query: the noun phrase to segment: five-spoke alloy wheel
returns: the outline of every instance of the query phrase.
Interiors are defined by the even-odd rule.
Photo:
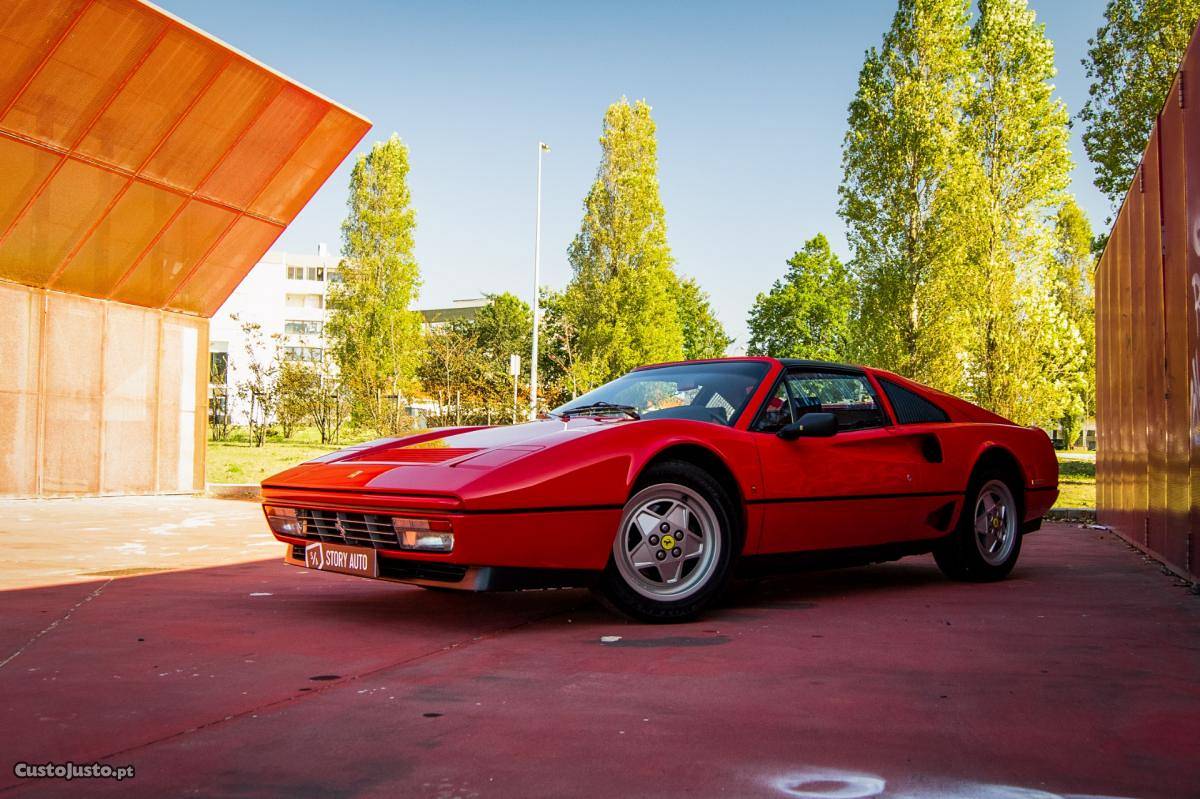
[[[965,503],[957,529],[934,549],[934,557],[941,570],[954,580],[987,581],[1004,578],[1013,568],[1020,553],[1022,507],[1020,503],[1019,482],[1002,472],[984,470],[973,477],[966,493]]]
[[[1011,490],[1002,480],[992,479],[983,486],[978,494],[974,510],[974,522],[975,542],[981,558],[991,566],[1000,566],[1006,562],[1016,544],[1019,535],[1015,502]]]
[[[601,595],[624,614],[646,621],[683,621],[695,615],[719,593],[727,581],[734,543],[733,522],[729,500],[723,488],[704,470],[687,462],[666,462],[650,468],[626,504],[613,542],[612,558],[601,587]]]
[[[706,583],[717,563],[721,546],[718,523],[712,507],[697,491],[680,484],[660,483],[639,491],[626,506],[619,533],[614,540],[613,555],[616,566],[632,589],[648,599],[683,599],[693,594]]]

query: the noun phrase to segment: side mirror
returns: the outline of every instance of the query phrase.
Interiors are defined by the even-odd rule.
[[[835,435],[838,431],[838,424],[836,416],[832,413],[820,412],[806,413],[797,421],[783,427],[776,433],[780,438],[786,440],[792,440],[802,437],[829,437]]]

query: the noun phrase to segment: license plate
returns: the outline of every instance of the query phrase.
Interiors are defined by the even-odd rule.
[[[306,544],[305,551],[305,564],[308,568],[369,577],[378,577],[377,552],[373,549],[353,547],[321,542]]]

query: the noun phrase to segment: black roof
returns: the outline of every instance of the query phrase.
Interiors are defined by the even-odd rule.
[[[862,367],[855,365],[835,362],[792,358],[780,358],[778,359],[784,366],[791,367],[814,368],[823,368],[859,372],[863,371]]]
[[[638,371],[695,364],[731,362],[761,362],[773,359],[769,356],[730,356],[724,357],[667,362],[643,365],[636,367],[631,371]],[[865,370],[860,366],[828,361],[791,358],[773,358],[786,367],[821,369],[844,371],[861,374]]]

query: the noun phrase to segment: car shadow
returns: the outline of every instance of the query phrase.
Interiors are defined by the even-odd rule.
[[[798,570],[754,578],[745,578],[735,581],[727,592],[723,606],[727,608],[803,608],[834,597],[883,591],[892,592],[921,589],[940,582],[951,585],[934,564],[930,556],[918,556],[891,563],[818,570]]]

